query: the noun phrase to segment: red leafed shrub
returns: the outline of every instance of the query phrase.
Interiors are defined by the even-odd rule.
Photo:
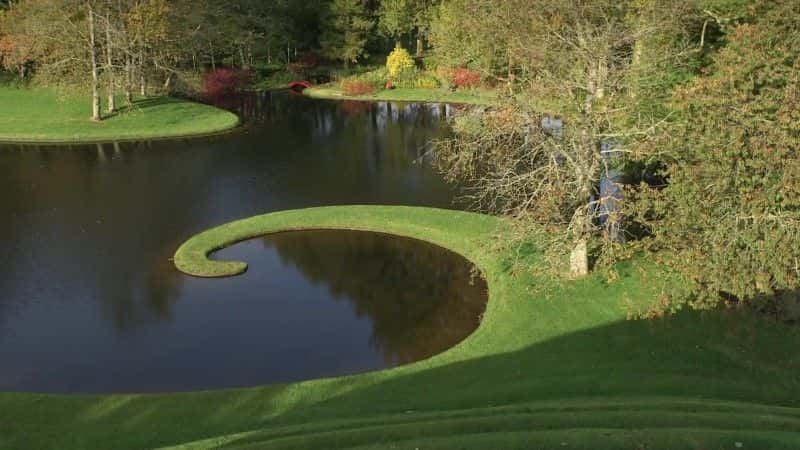
[[[253,81],[253,74],[248,70],[229,68],[219,68],[206,73],[203,80],[204,92],[206,96],[215,96],[243,91],[249,87]]]
[[[350,96],[359,96],[363,95],[374,94],[377,90],[374,84],[362,81],[345,81],[342,86],[342,90],[345,95]]]
[[[450,74],[450,80],[453,87],[458,88],[474,88],[480,86],[481,77],[480,73],[466,68],[458,68],[452,70]]]

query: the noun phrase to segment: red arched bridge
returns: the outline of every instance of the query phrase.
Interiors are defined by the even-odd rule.
[[[302,91],[303,90],[311,87],[312,83],[308,81],[293,81],[288,84],[288,85],[290,89],[298,91]]]

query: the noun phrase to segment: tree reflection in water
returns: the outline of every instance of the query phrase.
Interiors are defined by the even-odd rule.
[[[357,316],[370,319],[373,328],[371,342],[380,352],[388,365],[403,364],[424,359],[446,350],[461,341],[475,330],[485,309],[487,294],[486,282],[479,276],[473,276],[473,265],[462,257],[442,248],[416,240],[375,233],[351,231],[316,230],[273,234],[263,238],[265,246],[275,248],[284,263],[297,268],[313,283],[326,286],[332,296],[338,300],[350,302]]]
[[[5,238],[0,249],[0,355],[0,390],[30,390],[52,392],[151,392],[242,386],[318,377],[385,367],[379,348],[398,349],[388,354],[413,355],[408,345],[394,344],[383,336],[407,325],[390,323],[367,305],[358,309],[379,318],[374,345],[369,342],[373,325],[351,313],[347,304],[331,301],[328,295],[294,306],[281,295],[310,291],[299,270],[288,266],[283,279],[272,264],[281,264],[275,251],[263,252],[265,277],[206,281],[183,276],[173,266],[171,255],[186,237],[222,223],[267,212],[327,205],[356,204],[395,204],[451,208],[456,188],[447,185],[430,165],[415,163],[429,141],[448,135],[445,119],[452,111],[450,106],[366,102],[348,110],[340,103],[272,93],[240,98],[247,125],[233,134],[199,139],[92,145],[36,146],[0,145],[0,234]],[[457,343],[457,317],[447,317],[442,306],[432,307],[430,315],[416,319],[421,338],[431,341],[429,354],[448,346],[438,340]],[[438,316],[446,326],[434,338],[424,335],[426,322]],[[313,319],[318,335],[292,328],[293,323],[309,324]],[[281,291],[259,298],[260,291],[282,282]],[[293,354],[287,341],[302,349]],[[408,315],[421,314],[410,305]],[[280,307],[280,317],[268,315]],[[259,251],[260,242],[250,242]]]

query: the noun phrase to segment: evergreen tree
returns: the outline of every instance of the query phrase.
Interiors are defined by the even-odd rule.
[[[374,19],[366,4],[361,0],[333,0],[329,5],[322,19],[323,31],[320,41],[323,53],[330,58],[341,61],[347,64],[356,64],[361,59],[366,57],[366,47],[370,33],[374,28]]]

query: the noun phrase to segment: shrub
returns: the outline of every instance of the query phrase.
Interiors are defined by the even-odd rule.
[[[355,80],[347,80],[342,83],[342,90],[345,95],[350,96],[356,96],[369,95],[374,94],[377,90],[374,84],[368,82]]]
[[[203,91],[205,95],[212,96],[243,91],[252,85],[253,81],[253,73],[247,70],[230,68],[218,68],[205,74],[203,80]]]
[[[340,84],[341,88],[345,91],[345,85],[350,84],[367,84],[372,86],[375,92],[376,91],[383,89],[389,79],[385,68],[380,68],[378,69],[349,76],[343,79]]]
[[[376,87],[383,86],[388,79],[390,78],[386,69],[382,68],[363,73],[354,77],[356,80],[370,83],[376,86]]]
[[[453,87],[451,81],[451,70],[442,66],[438,66],[434,72],[434,74],[440,86],[445,89],[449,90]]]
[[[481,77],[480,73],[466,68],[458,68],[450,71],[450,82],[452,86],[458,89],[465,88],[474,88],[479,86],[481,81]]]
[[[407,50],[399,46],[397,46],[390,54],[387,58],[386,66],[389,77],[394,78],[399,77],[408,72],[413,72],[415,69],[415,64],[413,59]]]
[[[437,78],[429,74],[424,74],[416,78],[414,83],[414,87],[422,89],[435,89],[440,87],[440,83]]]

